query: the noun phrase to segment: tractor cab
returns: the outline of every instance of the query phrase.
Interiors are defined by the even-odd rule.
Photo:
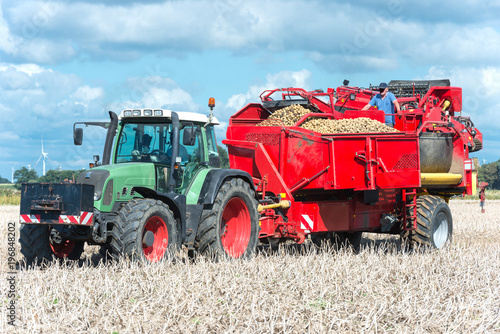
[[[176,193],[185,194],[193,178],[199,170],[208,166],[219,167],[219,162],[214,130],[214,125],[218,124],[217,120],[213,118],[209,124],[208,119],[205,115],[186,112],[176,112],[179,118],[178,135],[179,139],[176,144],[175,125],[172,121],[172,111],[161,109],[135,109],[122,111],[119,120],[118,132],[112,160],[112,164],[148,163],[154,165],[156,190],[163,193],[168,193],[171,173],[174,179]]]

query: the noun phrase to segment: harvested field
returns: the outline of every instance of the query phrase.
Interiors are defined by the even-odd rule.
[[[481,214],[478,201],[457,200],[450,203],[454,219],[454,240],[450,247],[441,251],[405,253],[400,250],[399,238],[382,235],[366,234],[361,252],[355,255],[349,251],[332,252],[327,249],[317,250],[305,247],[284,247],[278,253],[270,254],[264,248],[254,260],[213,263],[203,258],[192,261],[144,266],[127,262],[108,264],[93,264],[90,259],[98,260],[89,247],[79,265],[54,265],[46,269],[20,270],[15,274],[17,329],[7,325],[7,279],[2,279],[0,285],[3,294],[0,324],[0,332],[64,332],[112,333],[197,332],[201,333],[250,332],[322,333],[327,332],[500,332],[500,201],[486,201],[486,214]],[[9,270],[5,258],[7,247],[7,223],[17,221],[18,206],[2,206],[0,210],[0,246],[2,253],[0,267],[4,277]]]

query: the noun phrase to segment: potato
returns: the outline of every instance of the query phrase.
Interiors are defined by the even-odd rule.
[[[385,125],[385,124],[369,118],[363,117],[351,119],[337,119],[337,120],[325,118],[310,117],[299,127],[323,134],[346,133],[369,133],[392,132],[398,132],[398,130]],[[266,120],[258,124],[258,126],[293,126],[305,115],[312,111],[297,104],[282,108],[276,111]]]

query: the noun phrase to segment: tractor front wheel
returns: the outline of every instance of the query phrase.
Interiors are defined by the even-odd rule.
[[[259,230],[259,216],[257,210],[258,204],[248,183],[239,178],[235,178],[225,182],[219,190],[212,208],[204,211],[198,230],[197,238],[198,244],[198,251],[212,256],[216,259],[225,258],[248,258],[254,255],[257,247]]]
[[[111,241],[110,246],[112,254],[116,259],[125,256],[135,260],[143,261],[152,263],[160,261],[166,258],[172,258],[179,249],[180,245],[179,234],[176,221],[172,212],[166,204],[161,201],[152,199],[138,199],[130,201],[119,212],[118,218],[115,222],[111,234]]]
[[[80,241],[67,240],[63,240],[57,231],[49,225],[44,225],[22,224],[20,228],[20,237],[19,241],[21,245],[21,252],[24,256],[25,265],[28,266],[47,264],[55,259],[59,259],[76,260],[80,259],[84,246],[84,242]]]
[[[436,196],[424,195],[417,198],[417,227],[415,230],[401,231],[401,238],[408,248],[413,249],[419,246],[425,246],[437,249],[443,248],[447,243],[451,242],[453,229],[452,216],[449,207],[443,199]]]

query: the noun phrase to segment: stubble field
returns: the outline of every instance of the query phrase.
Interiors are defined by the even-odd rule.
[[[173,333],[192,332],[207,333],[242,332],[302,333],[347,332],[500,332],[500,201],[487,201],[486,213],[481,214],[477,201],[456,201],[450,202],[454,220],[453,243],[445,250],[422,253],[401,251],[399,238],[365,234],[361,252],[357,255],[347,250],[335,252],[325,248],[318,250],[308,247],[285,247],[272,255],[263,248],[254,259],[247,261],[226,261],[215,263],[199,257],[194,261],[146,265],[124,262],[101,265],[91,247],[87,249],[79,265],[53,265],[46,269],[15,271],[15,299],[8,298],[9,281],[7,225],[18,221],[18,206],[0,206],[0,259],[2,302],[0,332],[71,333]],[[17,328],[8,324],[8,306],[14,299]]]

